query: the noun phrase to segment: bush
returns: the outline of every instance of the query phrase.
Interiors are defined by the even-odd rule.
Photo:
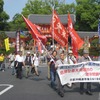
[[[3,53],[4,55],[8,55],[12,52],[15,52],[15,48],[10,48],[10,50],[6,52],[5,48],[0,48],[0,54]]]

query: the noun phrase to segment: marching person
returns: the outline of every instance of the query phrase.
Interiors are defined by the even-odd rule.
[[[55,49],[52,53],[52,57],[49,61],[48,63],[50,68],[50,79],[51,83],[50,84],[53,89],[56,89],[56,83],[55,85],[56,77],[56,72],[55,63],[57,60],[56,55],[57,57],[57,51]]]
[[[63,64],[67,64],[69,63],[65,60],[65,56],[63,52],[61,53],[60,54],[60,58],[61,59],[57,60],[55,66],[57,70],[58,66],[58,65]],[[64,97],[64,89],[63,88],[65,87],[61,85],[63,84],[61,84],[59,76],[57,74],[58,80],[58,94],[62,97]]]
[[[32,56],[31,58],[30,52],[27,52],[27,54],[25,60],[25,70],[26,78],[28,78],[29,74],[29,72],[33,63],[32,60]]]
[[[35,69],[35,73],[38,77],[39,76],[39,72],[38,69],[40,62],[39,54],[37,53],[35,56],[34,54],[33,61]]]
[[[0,56],[0,71],[4,71],[3,66],[4,58],[5,58],[3,53],[1,53]]]
[[[17,63],[16,62],[17,72],[16,70],[17,74],[16,77],[20,79],[22,79],[22,66],[26,67],[25,66],[24,57],[22,55],[22,51],[19,51],[19,55],[15,57],[17,58],[16,59]]]
[[[84,62],[91,61],[91,59],[89,55],[89,51],[85,50],[83,52],[83,56],[78,59],[79,64],[80,62]],[[91,82],[87,82],[87,89],[86,94],[91,95],[92,95],[91,90]],[[84,92],[84,83],[82,81],[80,84],[80,94],[83,94]]]
[[[72,50],[69,50],[68,53],[67,57],[65,59],[67,63],[68,61],[68,64],[73,64],[77,63],[77,61],[74,55],[73,54]],[[67,83],[67,87],[72,88],[72,83]]]

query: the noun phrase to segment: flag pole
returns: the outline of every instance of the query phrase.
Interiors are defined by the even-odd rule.
[[[99,12],[99,17],[98,22],[99,20],[98,25],[98,30],[99,42],[99,48],[100,46],[100,14]],[[100,56],[100,50],[99,52],[99,58]]]
[[[52,27],[53,27],[52,30],[52,34],[53,38],[52,38],[53,50],[55,49],[54,38],[54,21]],[[54,18],[54,3],[53,5],[53,20]]]
[[[46,51],[48,55],[49,55],[51,59],[53,59],[51,55],[50,55],[48,51],[45,47],[44,45],[36,34],[35,35],[38,40],[39,40],[43,47]],[[26,23],[27,23],[34,33],[35,33],[35,32],[31,26],[32,25],[29,25],[27,21],[23,15],[22,16]],[[54,60],[53,62],[55,63]]]

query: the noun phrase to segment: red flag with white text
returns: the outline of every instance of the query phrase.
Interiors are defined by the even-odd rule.
[[[78,50],[77,46],[73,40],[74,39],[71,39],[71,43],[73,54],[77,59],[78,57]]]
[[[43,35],[41,35],[37,29],[37,27],[28,19],[23,16],[22,16],[29,30],[32,35],[32,37],[36,40],[41,40],[41,41],[44,45],[47,41],[47,38]]]
[[[61,22],[56,12],[56,11],[53,10],[52,20],[51,29],[52,33],[51,31],[52,38],[53,38],[62,46],[66,46],[68,42],[68,34]]]
[[[76,46],[78,50],[81,48],[84,43],[84,41],[79,37],[77,33],[74,29],[73,27],[72,20],[69,13],[68,14],[68,30],[71,37],[75,43]]]

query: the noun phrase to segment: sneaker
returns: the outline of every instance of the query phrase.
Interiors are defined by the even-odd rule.
[[[1,71],[4,72],[4,70]]]
[[[72,88],[72,83],[68,83],[65,85],[69,88]]]
[[[92,95],[92,92],[90,91],[86,91],[86,94],[91,95]]]
[[[62,97],[64,97],[64,93],[58,92],[58,94]]]

